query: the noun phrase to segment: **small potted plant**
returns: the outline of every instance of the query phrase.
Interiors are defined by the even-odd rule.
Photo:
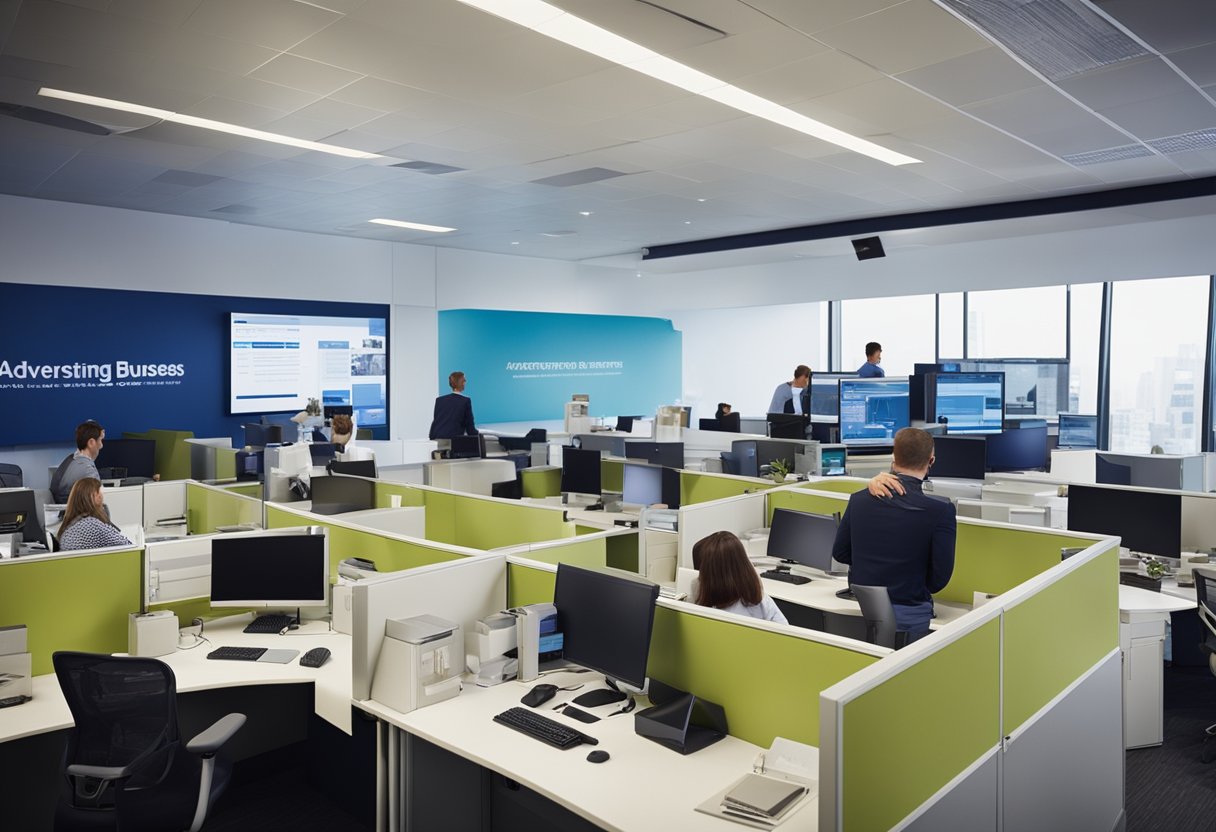
[[[770,462],[770,475],[775,482],[779,484],[785,482],[787,476],[791,470],[790,463],[783,459],[775,459]]]

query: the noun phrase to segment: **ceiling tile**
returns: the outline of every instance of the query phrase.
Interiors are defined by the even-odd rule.
[[[1102,114],[1133,134],[1142,138],[1149,139],[1216,127],[1216,109],[1206,97],[1192,90],[1182,94],[1142,101],[1102,110]]]
[[[929,0],[908,0],[902,3],[815,34],[817,38],[832,47],[855,57],[884,72],[897,74],[939,62],[944,59],[991,47],[991,42]]]
[[[861,84],[884,78],[883,74],[855,58],[840,52],[830,50],[799,60],[785,64],[773,70],[749,75],[738,80],[736,85],[748,91],[782,104],[808,99],[852,88]]]
[[[258,0],[254,3],[243,0],[204,0],[183,25],[188,29],[196,29],[216,36],[259,45],[278,50],[286,50],[341,18],[340,14],[308,3],[291,0]]]
[[[1168,58],[1177,65],[1179,69],[1197,84],[1201,86],[1216,85],[1216,43],[1210,43],[1188,49],[1171,53]]]
[[[282,54],[269,60],[246,74],[257,79],[324,96],[329,95],[360,78],[360,74],[334,66],[291,54]]]
[[[1209,0],[1170,0],[1166,2],[1143,2],[1139,0],[1096,0],[1097,7],[1103,12],[1111,16],[1159,52],[1170,52],[1200,44],[1216,42],[1216,15]]]
[[[905,0],[817,0],[810,2],[803,0],[752,0],[753,6],[792,27],[806,33],[819,32],[896,5]]]
[[[1093,110],[1103,110],[1148,99],[1182,94],[1192,91],[1192,87],[1159,57],[1151,57],[1096,69],[1061,81],[1058,86]]]
[[[900,74],[899,79],[954,106],[960,106],[997,97],[1039,85],[1043,82],[998,48],[992,47],[972,52]]]

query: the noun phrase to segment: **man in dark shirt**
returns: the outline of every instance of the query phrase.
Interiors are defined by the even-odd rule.
[[[463,395],[466,382],[465,373],[457,371],[449,374],[449,385],[453,392],[436,398],[432,423],[429,433],[429,439],[438,440],[441,448],[450,447],[450,439],[464,435],[477,436],[470,399]]]
[[[851,584],[887,587],[895,613],[897,629],[917,635],[927,631],[933,610],[931,594],[938,592],[948,583],[953,571],[956,534],[956,515],[954,506],[949,500],[923,493],[922,484],[934,459],[932,436],[920,429],[904,428],[895,434],[893,472],[903,492],[887,498],[877,497],[868,490],[853,494],[838,529],[833,552],[834,559],[850,565],[849,579]]]
[[[85,478],[101,479],[95,462],[103,446],[106,430],[94,420],[87,420],[76,427],[75,438],[77,450],[62,461],[52,476],[50,487],[54,503],[65,504],[76,481]]]

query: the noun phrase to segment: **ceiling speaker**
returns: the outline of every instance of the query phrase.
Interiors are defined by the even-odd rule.
[[[884,257],[885,253],[879,237],[876,236],[872,237],[855,239],[851,241],[858,260],[865,260]]]

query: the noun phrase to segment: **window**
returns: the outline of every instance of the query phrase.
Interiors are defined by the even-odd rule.
[[[1102,283],[1076,285],[1070,286],[1070,339],[1067,401],[1061,403],[1060,411],[1075,413],[1097,414],[1098,359],[1100,335]]]
[[[1209,276],[1121,281],[1113,284],[1110,362],[1110,447],[1116,451],[1147,453],[1156,445],[1167,453],[1199,453],[1202,444],[1199,429],[1204,382]]]
[[[967,359],[1028,358],[1063,358],[1067,355],[1066,320],[1067,286],[1054,286],[972,292],[967,293]]]
[[[943,359],[963,359],[963,321],[964,293],[956,293],[942,294],[938,296],[938,358]]]
[[[881,343],[883,348],[882,365],[888,376],[911,375],[915,363],[934,361],[935,295],[918,295],[901,297],[845,300],[841,302],[841,367],[844,372],[856,371],[865,361],[865,344],[873,340]]]

